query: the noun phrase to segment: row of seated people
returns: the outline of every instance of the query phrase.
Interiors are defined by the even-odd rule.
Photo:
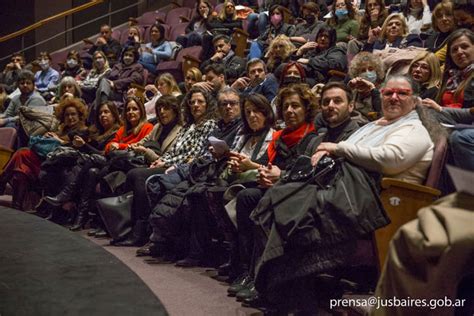
[[[341,83],[330,83],[322,89],[321,115],[314,121],[317,110],[315,96],[306,85],[292,84],[280,91],[275,103],[277,117],[285,123],[285,129],[273,132],[274,111],[266,97],[251,93],[241,103],[239,93],[231,88],[225,88],[217,95],[218,109],[212,96],[198,87],[191,88],[182,105],[182,112],[177,106],[177,100],[171,96],[161,97],[156,104],[160,123],[154,128],[147,122],[144,106],[138,98],[130,97],[127,101],[123,115],[124,125],[119,128],[119,115],[112,102],[100,106],[92,140],[86,143],[85,128],[86,106],[78,99],[66,98],[60,103],[57,114],[62,123],[58,134],[48,133],[49,137],[56,138],[60,144],[70,143],[91,156],[74,166],[73,179],[58,196],[46,198],[50,203],[57,205],[72,199],[75,192],[80,192],[78,224],[75,229],[83,227],[91,207],[96,183],[111,170],[104,159],[98,159],[90,154],[103,150],[107,153],[128,148],[144,153],[150,166],[131,170],[126,175],[124,191],[132,190],[135,198],[130,210],[134,224],[133,233],[124,240],[114,240],[113,244],[120,246],[140,245],[147,241],[151,224],[153,245],[149,245],[139,252],[178,258],[185,256],[177,265],[188,266],[203,263],[209,241],[205,218],[196,217],[209,215],[209,210],[197,208],[190,190],[188,178],[193,176],[193,168],[187,163],[206,153],[208,136],[212,133],[227,142],[232,151],[224,158],[215,147],[207,156],[212,160],[223,161],[228,168],[221,176],[230,182],[232,178],[244,177],[245,189],[236,196],[237,230],[235,245],[241,255],[236,265],[239,271],[247,274],[229,288],[229,292],[250,304],[261,301],[251,280],[259,277],[258,272],[262,263],[249,254],[256,252],[260,257],[267,248],[257,249],[255,243],[271,246],[274,240],[261,240],[262,236],[253,236],[252,221],[258,213],[250,215],[269,188],[284,190],[278,182],[285,170],[290,172],[295,159],[302,154],[312,155],[314,165],[323,154],[345,157],[349,161],[367,170],[381,173],[417,183],[421,183],[429,166],[433,145],[429,135],[413,108],[419,102],[417,85],[409,78],[393,77],[388,79],[382,90],[382,118],[366,125],[349,137],[359,127],[349,118],[353,108],[351,91]],[[14,196],[20,194],[40,172],[41,158],[33,149],[23,149],[16,153],[1,175],[2,183],[10,182],[14,187]],[[186,210],[181,202],[173,206],[163,201],[169,192],[157,192],[146,198],[146,179],[155,174],[161,174],[160,180],[180,190],[184,189],[192,207]],[[374,221],[363,233],[368,233],[387,223],[381,210],[379,214],[364,214]],[[151,136],[165,152],[159,154],[146,149],[146,142]],[[445,110],[446,114],[463,115],[472,119],[471,109],[464,111]],[[260,284],[255,288],[265,290],[268,283],[268,276],[260,273]],[[49,186],[57,186],[56,177],[46,177],[56,181]],[[54,156],[45,161],[54,165]],[[271,222],[265,226],[270,232],[273,226]],[[184,239],[185,247],[179,246]],[[198,202],[204,195],[198,195]],[[184,121],[179,123],[182,114]]]
[[[366,1],[363,19],[358,23],[351,3],[342,1],[332,6],[333,13],[331,19],[325,22],[320,20],[320,7],[312,2],[305,3],[295,17],[303,21],[296,26],[283,22],[283,7],[273,6],[259,16],[278,16],[273,23],[264,23],[264,30],[250,47],[250,57],[265,57],[272,69],[291,59],[298,60],[312,71],[315,77],[327,75],[325,69],[319,69],[320,63],[310,63],[311,58],[320,55],[338,63],[329,64],[334,70],[347,71],[347,63],[342,62],[342,54],[347,54],[348,62],[361,50],[370,51],[393,47],[424,46],[427,50],[435,53],[443,66],[446,53],[446,38],[459,26],[472,29],[472,10],[445,0],[435,7],[431,15],[429,5],[416,1],[407,3],[408,9],[399,14],[389,15],[383,1]],[[36,85],[38,90],[49,99],[54,92],[62,76],[71,76],[80,81],[85,81],[85,88],[96,87],[98,74],[105,76],[107,69],[93,63],[94,53],[100,51],[104,53],[111,68],[121,59],[122,45],[112,37],[112,28],[103,24],[100,29],[100,35],[88,50],[85,56],[73,51],[67,55],[61,75],[51,67],[51,58],[46,52],[38,57],[38,64],[41,69],[36,75]],[[236,21],[235,5],[231,1],[225,2],[217,18],[212,13],[212,6],[204,0],[196,5],[195,17],[189,24],[184,35],[178,41],[185,47],[193,45],[203,45],[201,60],[207,60],[211,58],[215,61],[223,60],[227,66],[232,58],[217,52],[212,44],[213,36],[223,33],[212,32],[213,27],[203,22],[198,18],[216,19],[225,24],[215,26],[217,30],[225,29],[227,35],[240,26],[231,23],[227,25],[223,21]],[[171,45],[165,38],[165,32],[162,25],[150,25],[146,30],[150,42],[139,48],[139,62],[149,73],[157,74],[157,65],[163,60],[168,60],[172,55]],[[6,85],[5,90],[8,95],[14,91],[18,72],[24,66],[25,62],[21,55],[15,55],[2,74],[0,81]],[[141,32],[137,26],[131,26],[127,32],[129,38],[123,46],[142,45]],[[317,40],[319,30],[322,25],[331,25],[336,31],[335,38],[326,39],[329,45]],[[289,37],[281,43],[286,46],[279,49],[274,40],[279,34]],[[419,36],[421,31],[431,30],[424,43]],[[344,11],[349,17],[338,16],[334,10]],[[87,73],[92,68],[91,78],[86,79]],[[191,38],[190,45],[182,38]],[[202,34],[206,35],[206,41],[202,41]],[[357,27],[347,27],[355,22]],[[329,48],[338,45],[338,50]],[[273,47],[269,49],[271,42]]]

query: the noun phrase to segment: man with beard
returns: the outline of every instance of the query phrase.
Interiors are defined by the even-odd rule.
[[[219,34],[214,37],[212,41],[215,50],[215,54],[209,59],[203,62],[200,66],[201,70],[205,70],[208,65],[213,64],[219,64],[225,66],[225,75],[227,83],[231,84],[243,73],[246,64],[246,60],[236,55],[235,54],[231,47],[231,38],[223,34]]]
[[[225,69],[224,65],[218,64],[210,64],[204,68],[205,81],[196,83],[192,87],[198,87],[203,90],[207,92],[212,94],[216,99],[218,94],[218,93],[226,87]]]
[[[42,107],[47,105],[44,99],[35,89],[35,84],[34,75],[31,71],[27,70],[22,70],[18,76],[17,85],[20,91],[20,94],[13,97],[7,109],[4,113],[0,115],[0,127],[15,127],[18,120],[19,109],[21,106],[34,107]]]
[[[354,108],[354,105],[352,101],[352,92],[342,82],[331,82],[324,86],[322,90],[321,113],[316,116],[315,125],[317,131],[318,137],[313,140],[308,147],[307,153],[308,152],[310,156],[322,142],[330,142],[337,143],[348,138],[351,134],[359,128],[358,124],[355,121],[351,120],[351,114]]]
[[[250,93],[256,93],[264,95],[269,101],[273,100],[277,93],[279,88],[278,83],[276,77],[272,73],[268,73],[265,62],[263,60],[256,58],[250,60],[247,64],[247,77],[241,77],[232,84],[232,88],[239,90],[242,94],[242,96],[248,95]]]

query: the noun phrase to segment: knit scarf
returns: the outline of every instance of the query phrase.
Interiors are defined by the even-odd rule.
[[[274,161],[276,157],[278,152],[277,140],[281,140],[285,144],[287,148],[291,149],[291,148],[299,143],[305,136],[307,134],[315,130],[314,125],[309,123],[305,123],[297,129],[292,131],[287,128],[279,131],[274,132],[272,136],[272,140],[269,145],[267,150],[270,164]]]
[[[474,69],[474,63],[461,70],[457,69],[450,69],[449,72],[449,77],[447,81],[446,88],[448,90],[452,91],[456,90],[465,78],[467,78]]]

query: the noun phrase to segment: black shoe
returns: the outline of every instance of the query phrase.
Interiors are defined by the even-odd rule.
[[[111,240],[111,245],[125,247],[135,247],[136,245],[134,240],[130,238],[127,238],[121,241],[115,241],[113,244]]]
[[[229,276],[232,266],[230,262],[226,262],[218,267],[218,275],[221,276]]]
[[[244,307],[260,308],[264,307],[268,304],[264,297],[260,295],[256,290],[253,295],[243,300],[242,305]]]
[[[256,293],[256,290],[255,285],[253,280],[252,280],[241,290],[236,294],[236,297],[237,301],[244,301],[245,299],[253,297]]]
[[[44,198],[43,196],[43,201],[44,201],[51,205],[56,206],[60,206],[65,203],[69,201],[66,200],[64,201],[58,198],[57,196],[53,197],[49,196],[45,196]]]
[[[99,230],[95,233],[94,237],[98,238],[102,238],[109,237],[108,233],[105,230],[101,229]]]
[[[143,246],[141,248],[137,249],[136,254],[137,257],[148,256],[155,256],[153,255],[158,256],[158,248],[152,241],[149,242]]]
[[[248,284],[253,281],[253,278],[251,277],[247,274],[243,274],[234,281],[228,289],[227,292],[229,296],[235,296],[238,292],[247,287]]]
[[[102,229],[98,228],[94,228],[96,229],[92,229],[87,232],[87,236],[95,237],[96,233],[100,231]]]
[[[198,259],[196,259],[188,257],[181,260],[177,261],[175,265],[178,267],[187,267],[185,268],[201,266],[202,262]]]

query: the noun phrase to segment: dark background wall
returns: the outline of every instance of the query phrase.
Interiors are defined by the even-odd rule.
[[[53,52],[89,37],[97,33],[101,24],[107,23],[116,26],[126,22],[129,17],[136,17],[147,11],[155,10],[166,5],[171,1],[135,0],[107,0],[102,3],[70,16],[57,20],[28,33],[23,36],[0,43],[0,59],[29,46],[39,43],[53,36],[65,31],[67,27],[79,26],[95,19],[101,18],[96,21],[59,36],[34,48],[24,51],[27,61],[31,61],[42,51]],[[89,2],[88,0],[21,0],[19,1],[0,1],[0,36],[5,36],[35,23],[36,22],[67,10]],[[108,17],[99,17],[134,4],[134,6],[126,10]],[[1,70],[9,59],[0,61]]]

